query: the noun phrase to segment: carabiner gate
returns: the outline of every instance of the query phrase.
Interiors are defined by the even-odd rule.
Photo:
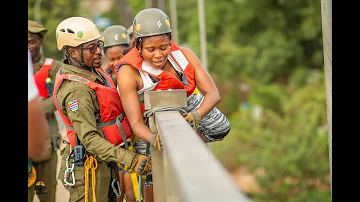
[[[75,184],[74,168],[75,164],[73,163],[72,162],[72,166],[73,167],[69,168],[68,163],[69,163],[69,159],[70,155],[66,158],[66,169],[64,175],[64,181],[66,185],[70,186],[74,186]],[[68,181],[70,172],[72,174],[72,178],[73,182],[71,183]]]

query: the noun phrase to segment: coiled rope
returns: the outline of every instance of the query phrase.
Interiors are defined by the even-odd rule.
[[[84,164],[85,170],[85,202],[88,202],[89,188],[89,171],[91,168],[92,178],[92,202],[96,202],[95,185],[96,187],[96,178],[95,171],[98,167],[98,163],[95,157],[96,156],[91,156],[87,158]]]

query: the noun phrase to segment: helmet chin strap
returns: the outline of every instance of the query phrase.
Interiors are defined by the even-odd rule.
[[[77,63],[82,67],[87,67],[84,62],[79,62],[78,60],[71,56],[69,56],[71,59]],[[83,58],[82,59],[83,61]]]
[[[82,67],[91,68],[96,68],[94,67],[90,67],[86,65],[83,61],[84,61],[83,52],[82,48],[81,50],[81,56],[82,62],[78,61],[77,59],[73,57],[69,54],[66,54],[66,56],[71,58],[71,59],[77,63]]]

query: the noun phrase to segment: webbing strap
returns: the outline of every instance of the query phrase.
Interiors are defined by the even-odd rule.
[[[122,137],[123,141],[125,145],[125,149],[128,150],[128,144],[127,139],[125,135],[125,133],[122,126],[120,121],[123,119],[124,115],[123,114],[125,113],[122,113],[122,114],[118,116],[115,120],[117,121],[115,122],[119,129],[120,129],[120,133]]]
[[[101,128],[108,126],[109,126],[115,123],[118,127],[120,129],[120,133],[124,142],[125,146],[125,149],[128,150],[128,144],[124,129],[123,128],[121,124],[121,119],[122,121],[125,115],[123,111],[118,117],[111,121],[97,124],[96,128],[100,129]],[[65,125],[66,128],[70,130],[74,130],[74,128],[70,126]]]
[[[135,172],[131,172],[130,175],[133,186],[131,187],[133,187],[133,191],[135,196],[135,200],[138,201],[143,200],[143,195],[142,197],[141,190],[139,193],[139,184],[138,180],[137,175]]]
[[[111,121],[97,124],[97,128],[99,129],[104,127],[109,126],[117,122],[121,123],[120,122],[124,117],[125,115],[123,111],[121,114],[116,117],[117,118]]]
[[[144,117],[149,117],[154,114],[154,118],[155,118],[155,114],[154,113],[158,111],[175,111],[175,110],[179,111],[181,115],[187,114],[187,112],[184,108],[170,107],[158,107],[160,108],[155,108],[146,110],[143,114]]]
[[[66,125],[65,126],[66,128],[70,130],[74,130],[74,128],[70,126]]]
[[[184,108],[172,107],[161,107],[157,108],[154,108],[146,110],[143,114],[143,116],[147,118],[153,115],[155,120],[155,112],[160,111],[179,111],[179,113],[183,115],[186,114],[187,114],[187,112]],[[147,143],[146,148],[146,156],[149,156],[150,154],[150,143]],[[146,123],[147,125],[149,124],[147,123]]]
[[[97,124],[96,128],[99,129],[104,127],[109,126],[115,123],[119,120],[119,124],[120,122],[124,117],[125,115],[123,111],[117,118],[111,121],[107,122],[105,122]],[[66,128],[70,130],[74,130],[75,129],[71,126],[69,126],[65,125]],[[122,126],[121,129],[122,131]],[[120,125],[121,127],[121,124]]]

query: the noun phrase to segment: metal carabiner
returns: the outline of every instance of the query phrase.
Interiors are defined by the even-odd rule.
[[[113,189],[113,191],[117,197],[121,196],[121,191],[119,183],[120,182],[115,179],[114,178],[111,184],[111,185]],[[114,183],[116,182],[117,184],[118,190],[116,190]]]
[[[73,163],[71,168],[69,168],[68,163],[69,163],[69,159],[70,155],[66,158],[66,169],[64,175],[64,180],[65,184],[67,184],[69,186],[73,186],[75,185],[75,181],[74,170],[75,163]],[[68,180],[70,172],[72,175],[73,182],[71,184]]]

